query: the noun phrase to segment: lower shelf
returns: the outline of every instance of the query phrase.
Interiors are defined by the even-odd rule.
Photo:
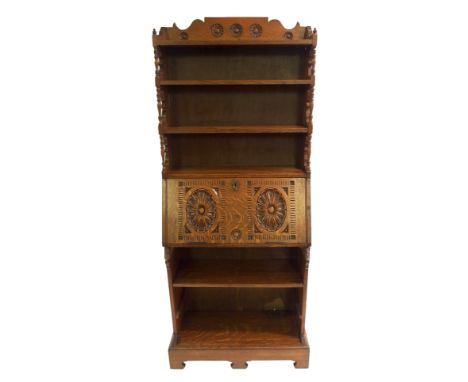
[[[171,368],[184,368],[184,361],[205,360],[224,360],[232,362],[232,368],[245,368],[249,360],[293,360],[298,368],[308,367],[309,349],[306,337],[300,339],[298,320],[296,314],[291,312],[226,312],[186,312],[183,319],[180,332],[177,338],[173,337],[169,349],[169,355]]]
[[[184,316],[177,346],[178,348],[189,347],[230,348],[283,346],[300,346],[299,329],[296,314],[291,312],[226,312],[187,312]]]

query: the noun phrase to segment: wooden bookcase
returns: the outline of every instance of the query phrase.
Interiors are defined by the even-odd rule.
[[[308,368],[309,350],[305,329],[305,321],[310,238],[310,151],[312,124],[316,31],[298,24],[293,29],[285,29],[279,21],[257,18],[207,18],[195,21],[184,31],[175,25],[153,32],[156,72],[157,101],[162,161],[163,195],[163,235],[172,313],[173,333],[169,348],[170,368],[183,368],[186,360],[230,360],[232,368],[245,368],[249,360],[293,360],[296,367]]]

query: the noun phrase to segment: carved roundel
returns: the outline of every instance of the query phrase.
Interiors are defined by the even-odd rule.
[[[191,193],[187,200],[186,207],[187,222],[196,232],[207,232],[213,227],[216,221],[217,212],[216,203],[209,191],[202,189],[198,189]]]
[[[256,212],[257,222],[259,223],[260,227],[268,231],[276,231],[284,224],[287,214],[287,204],[285,199],[281,193],[277,190],[272,188],[268,188],[260,193],[257,199],[256,206]]]
[[[232,238],[235,240],[239,240],[241,238],[242,234],[241,230],[237,229],[234,229],[231,233]]]
[[[249,29],[251,36],[256,37],[257,37],[261,36],[263,29],[262,31],[262,26],[259,24],[253,24],[251,25],[250,25]]]
[[[242,26],[240,24],[236,23],[237,24],[232,24],[230,28],[231,32],[231,33],[234,37],[238,37],[242,35],[243,30]]]
[[[211,25],[211,33],[213,36],[218,38],[222,36],[224,32],[224,29],[222,25],[218,23],[214,23],[216,24]]]

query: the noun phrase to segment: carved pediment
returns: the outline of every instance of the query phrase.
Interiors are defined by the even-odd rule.
[[[275,41],[296,42],[301,41],[305,42],[310,41],[311,45],[316,46],[317,35],[315,30],[308,26],[302,26],[298,23],[291,29],[285,28],[279,20],[270,20],[266,17],[228,17],[216,18],[208,17],[203,20],[195,19],[187,29],[181,29],[174,23],[172,27],[161,27],[158,35],[154,29],[154,35],[155,43],[162,43],[172,41],[211,41],[215,42],[238,41]]]

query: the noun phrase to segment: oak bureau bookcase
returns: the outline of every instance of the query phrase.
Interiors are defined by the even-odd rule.
[[[185,31],[174,25],[153,32],[156,72],[157,102],[162,161],[163,209],[163,239],[172,313],[173,334],[169,347],[170,368],[183,368],[186,360],[230,360],[232,368],[245,368],[250,360],[292,360],[297,368],[308,368],[309,350],[305,329],[305,320],[310,240],[310,161],[316,37],[315,29],[298,25],[289,30],[278,21],[262,17],[237,18],[209,18],[194,21]]]

